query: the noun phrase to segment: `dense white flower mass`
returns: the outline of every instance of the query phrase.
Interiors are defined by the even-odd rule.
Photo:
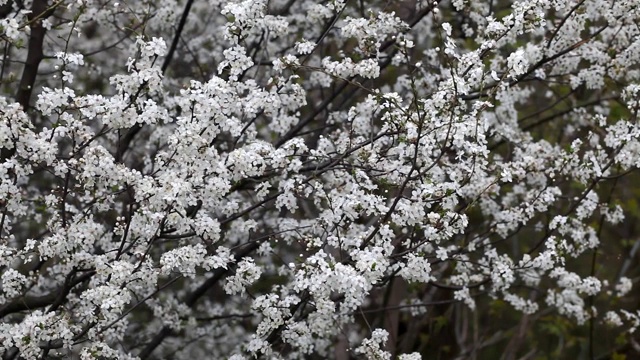
[[[3,51],[0,73],[0,354],[3,359],[308,359],[555,358],[640,358],[634,333],[640,326],[637,285],[640,242],[637,173],[640,166],[640,4],[629,0],[438,0],[434,1],[178,0],[113,2],[108,0],[0,0],[0,40]]]

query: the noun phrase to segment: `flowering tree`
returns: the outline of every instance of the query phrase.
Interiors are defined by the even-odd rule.
[[[0,351],[4,359],[303,358],[413,359],[542,356],[611,356],[638,348],[633,332],[640,324],[636,293],[631,292],[637,248],[637,169],[640,164],[640,6],[636,0],[453,0],[449,1],[175,0],[0,0],[2,55],[0,109]]]

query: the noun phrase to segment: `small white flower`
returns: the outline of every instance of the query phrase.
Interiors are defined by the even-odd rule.
[[[304,41],[296,43],[295,48],[297,53],[303,55],[312,53],[316,45],[314,42],[308,41]]]
[[[619,281],[615,286],[616,294],[616,296],[621,297],[625,296],[627,294],[632,290],[633,285],[632,280],[626,277],[621,277]]]
[[[511,75],[515,77],[523,74],[527,72],[529,64],[528,60],[525,56],[524,50],[520,49],[514,52],[508,57],[507,61],[508,65],[511,70]]]

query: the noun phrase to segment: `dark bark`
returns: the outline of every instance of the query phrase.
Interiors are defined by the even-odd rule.
[[[55,9],[55,6],[49,6],[46,0],[34,0],[32,6],[30,15],[28,17],[31,31],[28,46],[28,52],[22,75],[16,96],[16,101],[21,104],[24,110],[28,110],[34,86],[37,76],[39,66],[43,58],[43,46],[46,30],[42,25],[42,21],[51,15]]]
[[[44,56],[43,47],[46,30],[42,25],[42,21],[53,14],[56,6],[49,6],[46,0],[34,0],[31,8],[31,12],[28,16],[31,31],[28,46],[28,52],[15,99],[22,107],[25,112],[30,108],[30,101],[37,76],[40,63]],[[0,18],[6,18],[13,10],[13,0],[0,7]],[[15,148],[11,149],[2,148],[0,155],[0,163],[10,158],[15,154]],[[18,7],[22,8],[22,1],[18,1]]]

